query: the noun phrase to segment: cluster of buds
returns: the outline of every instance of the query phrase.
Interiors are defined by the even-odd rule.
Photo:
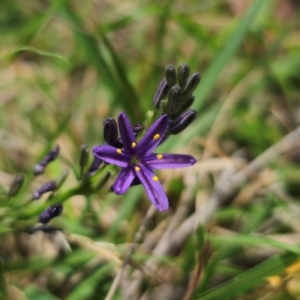
[[[171,120],[168,134],[176,134],[181,132],[184,130],[193,122],[197,115],[195,110],[189,108],[193,103],[195,99],[193,93],[197,86],[199,85],[201,78],[200,74],[196,72],[190,75],[190,70],[187,64],[183,63],[178,68],[177,73],[173,65],[167,66],[165,70],[165,78],[162,79],[156,92],[153,99],[153,104],[155,108],[161,111],[169,116]]]
[[[57,181],[52,180],[45,183],[37,190],[32,194],[32,200],[36,200],[40,199],[42,195],[48,192],[54,192],[62,184],[66,177],[68,173],[66,171],[61,178]],[[43,159],[42,161],[35,165],[33,172],[35,176],[42,174],[49,163],[53,161],[58,157],[60,150],[59,144],[54,149],[50,150]],[[56,204],[50,206],[41,214],[38,221],[44,224],[48,223],[51,219],[60,215],[63,209],[63,204]]]
[[[31,200],[36,200],[40,199],[42,195],[48,192],[55,191],[63,182],[67,174],[65,171],[58,181],[49,181],[44,184],[37,190],[32,194]],[[42,161],[35,166],[33,172],[35,176],[42,174],[44,171],[46,166],[52,161],[56,159],[59,153],[60,147],[56,146],[55,148],[49,151]],[[39,222],[45,224],[49,222],[53,218],[57,216],[62,212],[63,208],[63,204],[56,204],[49,207],[41,214],[39,218]],[[10,198],[14,197],[18,195],[25,181],[25,176],[22,174],[18,174],[13,181],[8,192],[8,197]]]
[[[161,211],[167,210],[169,205],[167,198],[159,179],[152,170],[157,169],[187,167],[193,165],[196,161],[194,157],[188,155],[166,154],[157,154],[152,152],[155,148],[166,140],[170,134],[176,134],[181,132],[191,124],[197,115],[196,111],[188,108],[193,104],[194,100],[193,92],[200,82],[201,76],[197,71],[190,76],[189,68],[185,63],[179,66],[177,73],[173,66],[169,65],[165,71],[165,77],[161,82],[154,96],[153,103],[155,109],[161,110],[162,114],[148,129],[141,139],[137,139],[138,135],[143,129],[142,125],[137,124],[133,126],[125,113],[121,112],[118,117],[118,124],[111,116],[104,121],[104,132],[103,134],[106,144],[97,146],[93,148],[95,159],[101,160],[108,164],[112,164],[123,168],[112,187],[112,191],[117,195],[125,193],[130,186],[141,184],[143,185],[149,198],[157,209]]]
[[[195,98],[193,94],[201,79],[200,73],[196,72],[190,75],[189,65],[183,63],[179,66],[177,72],[171,64],[165,68],[165,76],[160,83],[153,99],[153,104],[156,110],[160,110],[162,114],[148,129],[142,137],[137,136],[145,129],[139,124],[132,125],[126,114],[122,111],[118,117],[118,123],[111,116],[104,121],[103,137],[106,143],[93,148],[94,160],[89,166],[90,147],[86,145],[81,146],[79,159],[81,187],[86,191],[90,191],[92,181],[90,178],[95,174],[102,164],[112,164],[122,168],[112,188],[115,195],[124,194],[130,186],[142,184],[150,200],[159,211],[166,211],[169,206],[167,196],[159,180],[153,170],[168,168],[179,168],[192,166],[197,161],[194,157],[185,154],[159,153],[152,152],[171,134],[175,135],[183,131],[193,122],[197,115],[196,111],[190,108]],[[64,181],[69,172],[63,172],[59,179],[46,182],[32,194],[31,200],[39,200],[44,193],[51,192],[48,201]],[[57,145],[54,149],[50,150],[42,160],[34,167],[33,172],[35,176],[43,174],[47,165],[58,157],[61,148]],[[52,204],[39,216],[39,223],[47,224],[51,219],[60,215],[63,209],[63,204]],[[25,179],[24,175],[19,174],[15,179],[8,193],[9,198],[14,197],[21,189]],[[95,189],[101,188],[109,179],[111,173],[107,172],[102,178]]]

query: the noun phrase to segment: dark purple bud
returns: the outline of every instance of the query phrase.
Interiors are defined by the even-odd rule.
[[[170,133],[173,134],[177,134],[183,131],[184,130],[193,122],[197,115],[197,112],[194,110],[190,109],[188,110],[182,114],[180,116],[170,123]]]
[[[142,130],[143,130],[143,126],[138,123],[136,124],[132,127],[133,129],[134,134],[136,135],[137,134]]]
[[[103,160],[100,159],[96,157],[94,157],[94,159],[88,171],[89,174],[92,175],[98,170],[100,166],[103,161]]]
[[[168,65],[165,70],[165,74],[166,80],[170,88],[177,83],[176,72],[175,68],[173,67],[175,66],[169,65]]]
[[[52,191],[56,189],[57,185],[56,181],[50,181],[46,183],[40,188],[40,189],[34,192],[32,196],[32,200],[38,200],[42,195],[43,194],[47,192]]]
[[[184,100],[183,103],[181,100],[181,104],[179,109],[176,114],[176,116],[177,116],[181,114],[187,110],[193,103],[195,98],[194,95],[191,95],[191,96]]]
[[[181,96],[182,98],[186,98],[190,96],[199,84],[201,79],[200,73],[199,72],[195,72],[190,76],[184,89]]]
[[[83,170],[87,164],[88,163],[89,153],[89,147],[87,145],[83,144],[81,147],[80,152],[80,156],[79,163],[81,170]]]
[[[122,138],[118,138],[116,142],[113,146],[117,148],[123,148],[123,145]]]
[[[34,174],[35,176],[39,175],[43,173],[45,168],[49,163],[57,158],[59,154],[60,150],[60,148],[58,144],[57,146],[48,153],[41,162],[37,164],[34,168]]]
[[[60,215],[63,209],[63,205],[61,204],[54,204],[49,207],[40,215],[39,222],[43,223],[44,224],[48,223],[51,219]]]
[[[169,92],[168,97],[166,110],[168,115],[169,114],[171,115],[173,114],[177,111],[180,105],[180,103],[181,89],[179,85],[174,85]]]
[[[103,125],[104,127],[103,131],[104,133],[104,139],[108,145],[113,145],[117,142],[118,136],[118,127],[116,122],[113,118],[109,117],[104,121]]]
[[[189,76],[190,70],[189,66],[187,64],[183,63],[178,68],[178,82],[182,89],[183,88],[184,88],[187,82]]]
[[[18,174],[15,178],[13,182],[10,187],[9,191],[8,192],[8,197],[12,197],[18,194],[23,185],[25,180],[25,176],[22,174]]]
[[[165,99],[167,95],[169,90],[169,86],[166,79],[164,78],[163,78],[159,85],[157,90],[154,96],[153,100],[153,104],[156,109],[158,109],[160,108],[160,104],[161,100]]]

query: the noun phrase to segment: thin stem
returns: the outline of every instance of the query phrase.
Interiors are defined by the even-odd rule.
[[[105,299],[106,300],[111,300],[114,294],[115,293],[120,281],[124,270],[130,259],[136,248],[138,243],[141,241],[144,234],[147,228],[147,226],[150,220],[154,215],[156,211],[156,210],[153,205],[151,205],[146,214],[138,230],[135,234],[133,242],[124,259],[121,267],[113,282]]]

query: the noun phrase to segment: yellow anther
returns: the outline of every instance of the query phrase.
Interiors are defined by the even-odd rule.
[[[135,168],[136,171],[140,171],[140,169],[137,165]]]
[[[134,142],[132,142],[132,148],[135,148],[137,144]]]
[[[158,181],[159,180],[157,176],[155,176],[152,178],[154,181]]]
[[[153,138],[155,140],[156,140],[160,138],[160,135],[159,134],[155,134]]]
[[[161,154],[157,154],[157,158],[160,159],[164,158],[163,157],[163,155]]]
[[[121,149],[117,149],[116,152],[120,154],[122,154],[122,150]]]

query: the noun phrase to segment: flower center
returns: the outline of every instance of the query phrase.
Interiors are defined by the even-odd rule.
[[[131,157],[130,163],[133,165],[135,165],[139,162],[138,158],[134,157]]]

